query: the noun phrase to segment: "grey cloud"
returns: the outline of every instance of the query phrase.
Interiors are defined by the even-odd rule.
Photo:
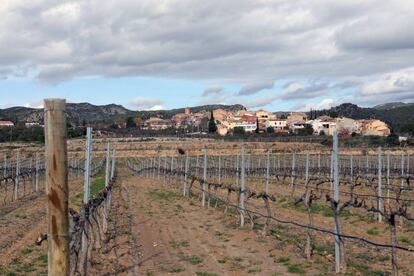
[[[156,108],[157,107],[162,106],[163,103],[164,102],[158,99],[142,97],[137,97],[131,100],[130,99],[129,106],[130,106],[137,109],[143,109],[147,110]]]
[[[0,79],[18,75],[29,79],[34,76],[39,82],[54,84],[74,78],[92,76],[111,77],[134,76],[206,80],[212,83],[230,82],[251,84],[241,89],[238,95],[251,95],[261,90],[273,88],[273,83],[262,80],[287,79],[297,82],[319,79],[331,83],[339,83],[344,80],[364,82],[374,76],[407,68],[414,64],[414,12],[412,2],[404,0],[387,1],[383,0],[351,1],[307,0],[259,0],[195,1],[187,0],[162,2],[150,0],[134,1],[130,0],[86,1],[79,0],[63,1],[42,0],[38,1],[3,1],[0,13]],[[286,100],[317,97],[326,93],[327,89],[314,86],[279,95]],[[329,89],[345,89],[347,84],[343,83]],[[22,71],[23,66],[29,70]]]
[[[223,88],[218,86],[211,86],[207,88],[202,94],[203,98],[204,97],[214,94],[218,94],[223,91]]]
[[[328,82],[324,82],[320,83],[310,83],[309,85],[305,86],[301,84],[297,84],[296,88],[294,85],[296,84],[291,84],[290,86],[286,87],[285,91],[281,94],[280,99],[285,100],[286,100],[309,99],[319,97],[325,95],[328,91],[329,93],[330,84]]]
[[[242,87],[238,93],[238,95],[242,96],[251,95],[259,92],[265,89],[272,89],[274,86],[274,81],[263,81],[265,82],[261,82],[247,85],[243,87]]]

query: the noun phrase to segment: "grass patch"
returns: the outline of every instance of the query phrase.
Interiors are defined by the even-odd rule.
[[[367,231],[367,234],[370,235],[376,236],[379,235],[379,229],[376,227],[371,227],[373,228],[369,228]]]
[[[288,272],[296,274],[304,274],[305,272],[304,268],[299,264],[289,264],[287,265],[288,271]]]
[[[216,273],[206,272],[196,272],[196,276],[217,276],[217,275]]]
[[[391,256],[385,255],[381,256],[377,259],[381,262],[389,261],[391,258],[389,257]]]
[[[398,239],[399,241],[411,246],[414,246],[414,242],[409,238],[405,236],[400,236]]]
[[[48,257],[47,253],[40,255],[37,259],[37,261],[42,262],[40,263],[47,264],[48,262]]]
[[[18,213],[14,216],[17,218],[26,219],[27,217],[28,216],[24,213]]]
[[[361,263],[351,262],[349,262],[349,266],[353,268],[361,273],[365,276],[386,276],[390,275],[390,273],[376,270],[374,270],[366,265]]]
[[[227,262],[229,259],[229,257],[225,256],[227,257],[222,258],[224,259],[220,259],[219,258],[218,263],[222,264],[227,263]]]
[[[29,247],[22,249],[21,252],[23,255],[27,255],[33,252],[33,249]]]
[[[285,264],[289,263],[290,259],[289,257],[281,257],[277,259],[276,262],[279,263]]]
[[[196,255],[187,255],[183,253],[179,253],[178,256],[180,261],[184,261],[193,264],[191,265],[196,265],[201,263],[203,262],[202,258]]]
[[[148,192],[148,195],[153,199],[159,201],[173,201],[177,200],[181,198],[181,196],[173,192],[167,191],[161,191],[157,189],[153,189]]]
[[[179,241],[173,240],[169,242],[172,247],[176,249],[182,247],[187,247],[189,246],[189,242],[187,241]]]
[[[170,269],[169,272],[172,273],[179,273],[185,271],[185,269],[181,267],[174,267]]]
[[[94,179],[91,184],[90,191],[91,198],[92,198],[96,197],[99,193],[101,191],[105,188],[105,179],[103,176]]]
[[[247,272],[250,274],[251,273],[258,273],[262,271],[260,267],[257,266],[255,267],[250,268]]]

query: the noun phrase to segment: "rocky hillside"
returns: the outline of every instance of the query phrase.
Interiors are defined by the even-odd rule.
[[[118,120],[123,120],[127,117],[132,116],[140,116],[144,120],[152,116],[160,116],[167,119],[178,113],[184,113],[184,108],[179,109],[152,111],[134,111],[124,108],[123,106],[114,104],[98,106],[87,103],[67,103],[67,109],[68,121],[71,125],[76,126],[82,125],[84,123],[99,123],[110,124]],[[43,123],[43,109],[37,109],[22,107],[13,107],[5,109],[0,109],[0,119],[5,119],[13,121],[15,123],[23,123],[28,122]],[[190,107],[191,112],[195,113],[196,112],[209,111],[220,108],[230,111],[236,111],[244,109],[246,108],[241,105],[207,105],[203,106]]]
[[[80,125],[84,122],[104,121],[117,116],[124,116],[132,113],[133,112],[119,105],[113,105],[115,104],[98,106],[87,103],[68,103],[67,108],[68,122],[73,125]],[[44,115],[43,109],[37,109],[22,107],[14,107],[0,110],[0,118],[11,120],[16,123],[23,123],[28,122],[43,123]]]
[[[216,104],[218,105],[207,105],[192,107],[189,108],[192,113],[203,112],[208,112],[217,109],[223,109],[227,111],[234,112],[247,109],[243,106],[238,104],[232,105],[222,105]],[[169,119],[175,115],[176,114],[180,113],[184,113],[184,108],[179,108],[181,109],[164,110],[152,111],[139,111],[137,112],[137,116],[138,116],[145,120],[146,119],[153,116],[160,116],[165,119]]]

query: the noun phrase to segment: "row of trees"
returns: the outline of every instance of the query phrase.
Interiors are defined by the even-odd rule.
[[[44,128],[39,126],[27,127],[17,126],[19,127],[12,127],[0,128],[0,142],[31,142],[44,143]],[[86,134],[86,127],[68,127],[68,138],[75,138],[83,136]]]

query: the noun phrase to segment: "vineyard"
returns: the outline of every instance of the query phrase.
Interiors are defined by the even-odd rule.
[[[333,254],[336,273],[345,273],[354,256],[369,256],[372,263],[377,259],[389,259],[389,262],[373,264],[379,268],[378,275],[384,275],[388,273],[409,275],[413,273],[410,262],[414,252],[413,231],[414,222],[413,195],[413,169],[410,155],[392,156],[379,148],[376,155],[355,156],[351,155],[339,155],[336,142],[331,155],[311,155],[307,152],[288,154],[271,154],[270,148],[266,155],[250,155],[242,147],[238,156],[217,156],[205,150],[203,156],[188,156],[183,149],[179,149],[180,154],[173,156],[161,156],[149,158],[133,158],[125,159],[127,166],[134,174],[160,180],[177,193],[200,199],[202,207],[219,209],[223,212],[238,214],[240,221],[240,227],[248,226],[253,232],[259,230],[263,236],[274,236],[279,239],[294,231],[297,238],[293,243],[303,250],[303,254],[309,261],[315,254],[326,255]],[[285,209],[291,209],[297,212],[297,216],[286,216]]]
[[[284,151],[279,144],[227,144],[219,142],[173,144],[170,140],[167,144],[141,141],[134,146],[127,140],[94,140],[92,128],[88,128],[85,141],[77,141],[76,147],[84,147],[68,155],[66,141],[49,137],[44,150],[5,149],[1,151],[0,227],[0,275],[61,275],[55,271],[70,275],[331,275],[413,275],[414,237],[414,193],[413,189],[414,163],[408,150],[397,152],[379,148],[364,153],[343,151],[338,146],[338,138],[335,134],[332,147],[291,148],[287,143]],[[62,142],[52,150],[55,141]]]

